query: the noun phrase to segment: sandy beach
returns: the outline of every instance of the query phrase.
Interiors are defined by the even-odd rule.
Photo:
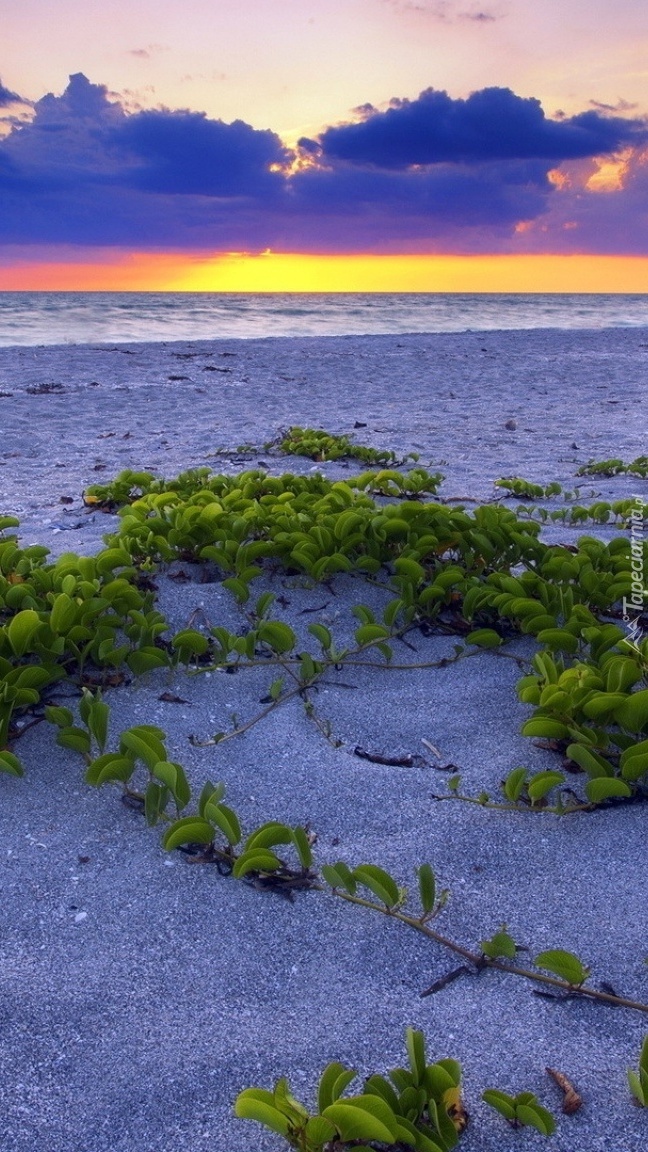
[[[646,1014],[575,999],[538,998],[528,982],[492,972],[456,980],[434,997],[419,994],[456,965],[454,956],[395,922],[317,892],[298,894],[293,902],[262,892],[160,848],[160,834],[120,802],[118,790],[86,786],[80,758],[56,745],[52,727],[39,723],[15,741],[26,777],[1,776],[0,1091],[4,1152],[282,1152],[282,1139],[232,1115],[235,1095],[250,1085],[270,1088],[284,1074],[297,1096],[312,1104],[320,1070],[338,1059],[365,1075],[404,1063],[405,1026],[423,1029],[430,1058],[452,1056],[462,1062],[470,1123],[458,1146],[465,1152],[494,1152],[538,1145],[538,1133],[513,1131],[480,1100],[485,1087],[533,1091],[558,1118],[557,1132],[545,1146],[558,1152],[642,1152],[648,1142],[648,1115],[631,1101],[626,1080],[648,1028]],[[230,472],[247,466],[345,476],[354,465],[288,460],[263,447],[290,423],[321,427],[406,456],[445,474],[440,496],[478,502],[495,498],[494,479],[509,476],[582,487],[583,503],[646,492],[646,481],[634,477],[576,480],[579,465],[615,456],[627,461],[644,452],[648,328],[597,331],[523,331],[430,335],[234,340],[188,343],[0,348],[0,512],[21,518],[20,539],[60,552],[94,553],[118,518],[83,507],[82,492],[130,467],[168,477],[195,465]],[[624,996],[648,1002],[646,812],[636,806],[563,817],[497,812],[433,798],[446,789],[442,765],[458,766],[466,792],[491,791],[513,767],[556,768],[555,756],[519,734],[530,709],[517,700],[518,663],[486,652],[447,667],[413,672],[360,667],[321,687],[317,704],[341,746],[331,746],[294,699],[242,735],[219,746],[198,747],[232,715],[253,716],[267,689],[268,673],[191,675],[161,670],[108,693],[113,737],[130,724],[157,724],[166,731],[171,758],[182,762],[197,793],[206,779],[225,781],[229,802],[249,829],[268,819],[307,824],[317,836],[317,860],[378,863],[412,889],[417,867],[427,860],[451,895],[439,927],[471,949],[503,924],[534,954],[551,947],[573,950],[591,966],[594,986],[606,981]],[[280,617],[301,633],[314,618],[351,636],[353,581],[343,575],[325,589],[288,577],[258,584],[282,595]],[[159,607],[176,631],[200,608],[212,622],[235,627],[237,608],[219,583],[180,582],[159,574]],[[453,654],[453,636],[416,636],[416,653],[396,644],[395,660],[428,663]],[[583,1109],[566,1117],[546,1066],[564,1071],[584,1097]],[[413,763],[397,767],[359,758],[356,746]],[[524,660],[534,649],[519,638],[506,650]],[[561,526],[556,538],[573,544],[580,530]]]

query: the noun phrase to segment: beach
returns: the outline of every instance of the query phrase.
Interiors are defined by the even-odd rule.
[[[559,1120],[548,1147],[558,1152],[640,1152],[646,1145],[646,1113],[631,1101],[626,1080],[648,1028],[646,1014],[576,998],[553,1000],[535,996],[531,983],[493,971],[461,977],[433,996],[419,995],[456,966],[454,955],[399,923],[314,890],[291,899],[241,883],[160,847],[160,832],[120,802],[118,789],[86,786],[81,758],[55,744],[51,725],[31,726],[14,744],[26,769],[24,779],[1,776],[0,848],[3,858],[0,964],[4,1024],[0,1036],[2,1152],[276,1152],[285,1147],[280,1137],[232,1115],[237,1092],[288,1077],[294,1094],[312,1105],[319,1073],[333,1059],[357,1068],[361,1077],[405,1064],[404,1028],[423,1029],[430,1059],[452,1056],[462,1063],[470,1122],[458,1146],[466,1152],[495,1152],[540,1141],[537,1132],[515,1133],[479,1099],[484,1088],[534,1092]],[[581,488],[581,502],[644,494],[647,481],[631,476],[576,478],[577,468],[593,459],[633,459],[644,451],[648,327],[596,331],[545,330],[0,348],[0,512],[21,518],[20,539],[61,552],[95,553],[119,518],[83,505],[83,491],[129,467],[169,478],[188,468],[314,472],[344,479],[356,466],[282,457],[273,445],[281,429],[296,424],[341,433],[444,473],[440,498],[473,503],[494,499],[499,476]],[[234,739],[201,747],[234,713],[243,720],[258,713],[269,683],[266,671],[188,675],[161,669],[107,693],[113,738],[131,724],[156,724],[165,730],[171,758],[182,763],[197,793],[207,778],[227,784],[226,798],[248,829],[268,820],[306,824],[316,837],[317,862],[377,863],[414,892],[417,866],[429,861],[450,896],[438,928],[471,949],[504,925],[532,955],[552,947],[574,951],[619,995],[648,1002],[645,811],[638,805],[558,817],[434,799],[447,791],[445,767],[460,769],[464,791],[494,793],[513,767],[558,768],[555,755],[519,734],[529,711],[514,691],[532,643],[519,637],[506,648],[517,661],[486,652],[444,666],[415,670],[357,667],[319,687],[316,706],[336,738],[328,741],[295,698]],[[277,574],[258,583],[283,598],[278,616],[301,633],[315,619],[347,638],[357,625],[350,610],[358,589],[346,574],[323,586]],[[237,608],[220,584],[156,573],[158,605],[175,632],[201,612],[212,622],[236,627]],[[430,664],[452,658],[454,637],[416,634],[414,652],[397,642],[393,662]],[[585,1102],[575,1116],[560,1115],[561,1096],[545,1067],[557,1068],[575,1082]],[[574,544],[582,530],[564,525],[552,529],[559,541]],[[382,590],[367,585],[361,596],[379,610]],[[358,756],[357,747],[403,764],[385,764]]]

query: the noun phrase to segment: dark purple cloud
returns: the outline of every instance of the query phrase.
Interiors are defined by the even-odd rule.
[[[16,93],[13,92],[6,88],[0,80],[0,107],[5,107],[16,103],[23,104],[29,103]]]
[[[582,187],[558,190],[548,174],[559,162],[587,165],[587,159],[646,139],[645,121],[591,110],[570,118],[547,120],[538,101],[523,99],[506,89],[486,89],[460,101],[430,89],[414,101],[393,101],[385,113],[363,104],[359,123],[326,129],[318,141],[302,141],[297,166],[277,135],[239,121],[228,124],[188,110],[127,111],[117,96],[78,73],[61,96],[47,95],[35,105],[33,118],[0,141],[0,243],[162,249],[334,252],[501,251],[524,241],[565,250],[588,243],[595,252],[609,242],[595,226],[606,200],[607,237],[614,235],[618,251],[646,251],[646,168],[638,164],[627,191],[595,195]],[[516,233],[521,221],[534,226]],[[580,234],[573,215],[584,222]]]
[[[256,130],[240,120],[230,124],[208,119],[205,114],[186,111],[166,111],[145,111],[125,118],[115,131],[110,144],[122,155],[130,153],[137,158],[137,165],[130,177],[131,184],[147,191],[222,197],[227,196],[271,194],[277,179],[270,170],[270,165],[285,164],[290,155],[274,132]]]
[[[627,119],[605,115],[592,110],[573,117],[556,120],[547,119],[539,101],[532,98],[521,98],[507,88],[488,88],[473,93],[466,99],[453,99],[445,92],[429,88],[415,100],[397,100],[385,111],[369,110],[361,122],[329,128],[318,138],[323,157],[379,167],[396,169],[447,162],[474,163],[503,160],[544,159],[554,164],[564,160],[612,152],[625,144],[645,141],[648,137],[648,123],[643,119]]]

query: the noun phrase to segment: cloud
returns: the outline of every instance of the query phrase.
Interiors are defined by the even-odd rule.
[[[168,46],[156,43],[151,43],[145,48],[138,48],[127,50],[126,54],[141,59],[148,60],[158,54],[169,50]]]
[[[396,100],[383,113],[372,109],[361,121],[328,128],[319,139],[323,157],[394,169],[448,162],[470,162],[539,158],[557,163],[562,160],[610,152],[625,144],[644,141],[648,135],[648,125],[645,119],[626,119],[589,111],[573,117],[556,120],[547,119],[539,101],[533,98],[521,98],[507,88],[488,88],[473,93],[466,99],[452,99],[446,92],[428,88],[416,100]]]
[[[555,195],[549,198],[542,213],[528,222],[512,248],[528,252],[540,252],[551,250],[585,253],[644,255],[648,254],[648,149],[629,149],[618,166],[619,179],[598,190],[596,165],[581,161],[566,165],[561,171],[561,176]]]
[[[454,24],[468,21],[481,24],[491,23],[500,19],[500,15],[490,11],[473,7],[467,9],[453,0],[384,0],[399,13],[419,15],[438,23]]]
[[[646,165],[636,159],[647,136],[645,121],[592,109],[572,118],[548,119],[537,100],[523,99],[507,89],[484,89],[461,101],[429,88],[415,100],[395,99],[382,112],[369,103],[358,106],[355,123],[327,128],[317,140],[305,140],[291,153],[273,131],[257,129],[239,119],[230,124],[187,109],[130,110],[114,93],[77,73],[61,96],[49,94],[35,104],[33,118],[0,141],[0,244],[132,247],[140,250],[358,252],[510,251],[519,249],[607,251],[611,236],[621,252],[648,251],[648,179]],[[602,154],[618,167],[616,190],[599,191],[587,182],[597,167],[591,159]]]
[[[0,80],[0,107],[6,107],[15,104],[19,104],[28,105],[30,102],[25,99],[18,94],[7,89]]]
[[[125,118],[110,137],[111,145],[123,156],[132,155],[137,162],[126,179],[127,184],[147,191],[210,196],[270,195],[278,180],[270,170],[270,165],[282,165],[290,156],[275,133],[256,130],[239,120],[230,124],[208,119],[204,113],[162,110],[147,111]]]

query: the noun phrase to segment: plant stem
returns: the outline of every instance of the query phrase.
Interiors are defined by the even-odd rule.
[[[648,1005],[641,1002],[577,985],[573,985],[556,977],[545,974],[497,959],[490,958],[481,953],[477,953],[429,927],[422,919],[418,919],[403,912],[355,895],[338,888],[331,889],[319,882],[314,882],[313,887],[321,891],[328,891],[348,902],[371,909],[405,924],[466,960],[474,967],[476,973],[488,968],[522,977],[530,981],[553,987],[570,996],[580,996],[615,1006],[628,1008],[648,1014]]]

